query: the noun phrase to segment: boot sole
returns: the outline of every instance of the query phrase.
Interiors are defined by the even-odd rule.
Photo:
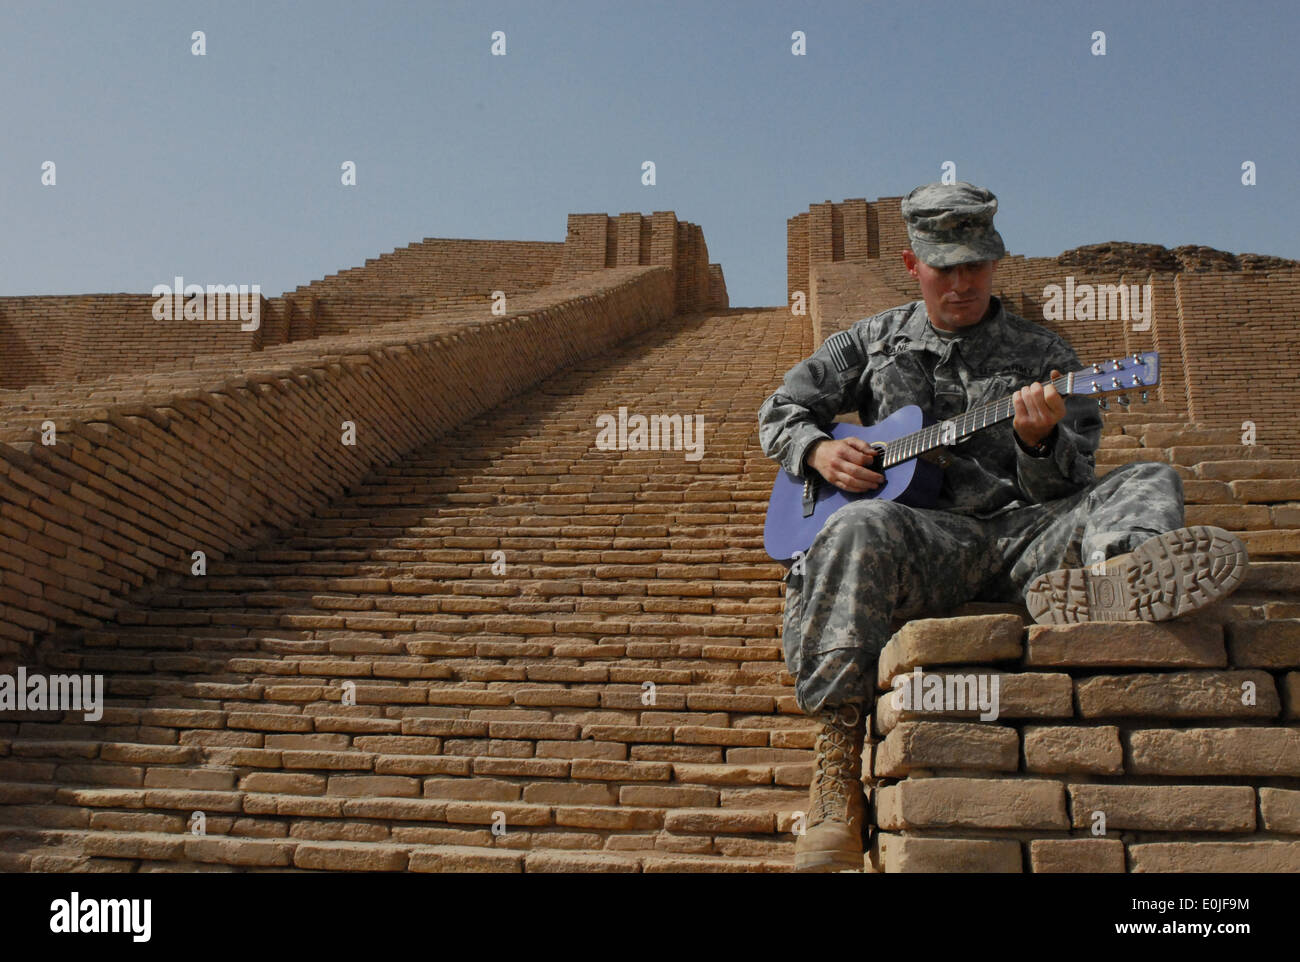
[[[1248,560],[1245,544],[1230,532],[1214,526],[1199,525],[1180,528],[1151,538],[1138,547],[1116,568],[1098,576],[1089,568],[1062,569],[1039,576],[1026,594],[1026,604],[1036,623],[1057,624],[1105,621],[1165,621],[1209,605],[1231,594],[1243,580]]]

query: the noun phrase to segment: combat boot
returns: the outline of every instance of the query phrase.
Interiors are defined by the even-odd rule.
[[[862,783],[862,752],[865,730],[865,717],[861,706],[850,704],[821,712],[814,716],[821,726],[815,742],[815,766],[810,787],[809,809],[805,833],[797,838],[795,849],[795,872],[826,872],[863,869],[863,839],[866,807]]]
[[[1051,624],[1096,621],[1164,621],[1195,611],[1226,597],[1241,584],[1248,561],[1246,547],[1238,537],[1219,527],[1198,525],[1176,529],[1150,538],[1130,552],[1103,561],[1100,572],[1090,567],[1051,571],[1034,580],[1026,594],[1027,609],[1038,623]]]

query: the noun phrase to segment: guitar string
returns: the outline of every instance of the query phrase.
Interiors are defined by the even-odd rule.
[[[885,449],[880,462],[882,467],[892,467],[940,445],[939,431],[942,422],[927,426],[918,431],[889,442],[877,442]],[[1014,403],[1012,395],[957,415],[951,419],[959,436],[969,434],[974,431],[1014,416]],[[1050,382],[1059,392],[1068,385],[1070,375],[1066,374]],[[979,415],[985,419],[977,426],[973,423],[975,415]]]

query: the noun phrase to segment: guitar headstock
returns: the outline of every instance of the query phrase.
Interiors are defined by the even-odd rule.
[[[1067,375],[1066,390],[1059,392],[1080,395],[1099,395],[1147,388],[1159,384],[1159,352],[1152,351],[1114,358],[1109,361],[1095,363]],[[1146,390],[1142,391],[1142,399],[1146,401]]]

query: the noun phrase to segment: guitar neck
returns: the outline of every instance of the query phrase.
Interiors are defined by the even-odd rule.
[[[879,466],[887,468],[943,447],[958,443],[978,432],[1015,416],[1013,394],[885,443]],[[1078,371],[1067,373],[1049,382],[1062,397],[1074,394],[1104,394],[1156,385],[1159,380],[1159,361],[1157,352],[1146,352],[1123,359],[1112,359],[1105,368],[1102,363],[1095,363]]]
[[[888,442],[880,464],[886,468],[927,453],[959,442],[984,429],[1013,418],[1015,414],[1013,395],[1009,395],[994,402],[977,407]],[[1051,383],[1062,396],[1072,393],[1069,388],[1070,373],[1046,383]]]

